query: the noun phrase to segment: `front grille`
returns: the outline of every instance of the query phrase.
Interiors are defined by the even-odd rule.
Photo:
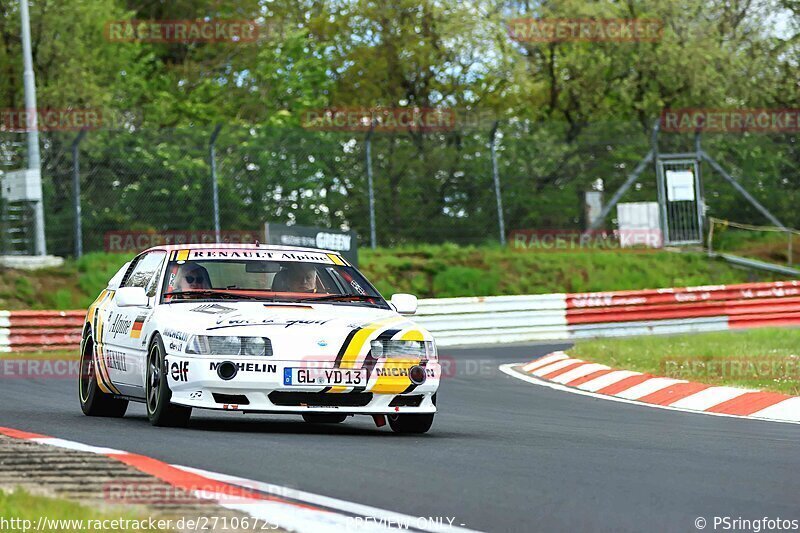
[[[390,402],[389,407],[419,407],[421,404],[423,399],[423,395],[414,395],[404,396],[398,395]]]
[[[277,406],[307,406],[330,407],[362,407],[368,405],[371,401],[373,397],[373,393],[354,392],[338,394],[334,393],[273,391],[268,396],[271,402]]]
[[[212,393],[215,403],[225,404],[244,405],[249,405],[249,401],[246,395],[234,395],[226,394]]]

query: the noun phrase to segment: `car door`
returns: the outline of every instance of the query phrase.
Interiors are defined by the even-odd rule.
[[[143,306],[123,307],[118,306],[115,297],[111,301],[104,321],[105,325],[102,347],[105,368],[112,381],[120,387],[120,393],[139,396],[143,392],[147,330],[157,298],[155,298],[167,253],[163,251],[151,251],[138,256],[132,264],[122,281],[120,287],[143,287],[148,295],[148,305]],[[126,391],[129,386],[135,389]]]

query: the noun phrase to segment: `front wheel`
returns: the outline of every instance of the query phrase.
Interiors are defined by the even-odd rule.
[[[95,364],[93,356],[94,348],[93,340],[89,335],[82,340],[81,347],[79,386],[79,398],[82,412],[87,416],[108,417],[120,418],[124,416],[128,406],[128,401],[114,398],[111,394],[102,391],[98,384]]]
[[[146,382],[146,405],[148,418],[152,425],[166,427],[184,427],[188,426],[192,410],[192,408],[170,404],[171,394],[167,381],[167,374],[165,360],[165,351],[162,339],[156,333],[148,351]]]
[[[412,414],[388,415],[389,424],[393,431],[397,433],[414,434],[421,434],[425,433],[431,428],[434,418],[434,413],[428,414]]]
[[[308,413],[302,415],[304,422],[318,424],[332,424],[344,422],[347,418],[347,414],[338,414],[316,413]]]

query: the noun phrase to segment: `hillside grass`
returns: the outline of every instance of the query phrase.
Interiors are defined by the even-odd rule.
[[[398,292],[408,292],[423,297],[489,296],[494,295],[536,294],[564,292],[589,292],[732,283],[778,278],[736,268],[722,261],[710,260],[701,252],[639,251],[622,252],[616,251],[564,252],[521,251],[488,246],[483,247],[446,245],[430,246],[421,245],[389,249],[365,250],[360,253],[361,269],[385,296]]]
[[[658,251],[611,251],[565,252],[522,251],[494,246],[462,246],[445,244],[404,246],[396,248],[362,249],[360,253],[360,268],[386,297],[398,292],[411,293],[423,298],[438,297],[479,296],[622,290],[742,282],[777,278],[735,268],[721,261],[710,260],[702,253]],[[131,258],[130,254],[90,253],[78,260],[68,260],[63,267],[32,271],[0,269],[0,309],[86,309],[121,265]]]
[[[568,353],[574,357],[620,369],[630,370],[697,382],[771,391],[800,396],[800,329],[784,328],[765,328],[759,329],[668,336],[641,336],[632,338],[579,341]]]

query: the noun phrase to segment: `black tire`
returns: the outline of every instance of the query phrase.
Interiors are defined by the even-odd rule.
[[[412,434],[421,434],[425,433],[431,428],[434,418],[434,413],[428,414],[412,414],[388,415],[388,421],[391,428],[395,433]]]
[[[302,415],[304,422],[316,424],[332,424],[341,423],[345,421],[348,415],[344,414],[340,414],[332,413],[334,414],[322,413],[308,413]]]
[[[192,411],[190,407],[177,406],[170,403],[171,397],[171,391],[168,385],[164,346],[160,335],[155,334],[148,350],[145,389],[145,401],[148,418],[153,426],[166,427],[184,427],[188,426]]]
[[[94,346],[92,337],[88,334],[82,339],[80,351],[80,366],[78,382],[79,390],[79,399],[82,411],[86,416],[109,417],[120,418],[124,416],[128,406],[128,401],[114,398],[111,394],[105,393],[99,388],[93,356]]]

